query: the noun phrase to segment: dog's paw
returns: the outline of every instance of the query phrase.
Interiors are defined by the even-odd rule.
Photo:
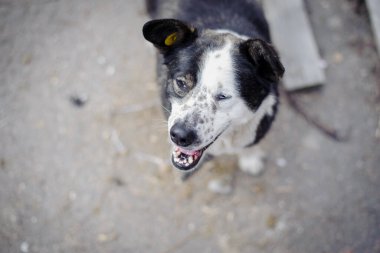
[[[264,171],[265,165],[264,166],[265,160],[265,153],[261,151],[255,151],[257,152],[253,152],[249,155],[247,154],[239,156],[239,168],[243,171],[254,176],[258,176],[259,175]]]
[[[229,177],[224,177],[222,178],[214,179],[209,181],[208,186],[208,188],[211,192],[221,194],[228,194],[232,192],[232,179]]]

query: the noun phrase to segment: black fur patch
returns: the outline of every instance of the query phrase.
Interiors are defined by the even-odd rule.
[[[284,68],[280,61],[277,53],[271,45],[262,40],[258,39],[250,39],[243,43],[240,47],[242,53],[247,55],[250,61],[256,70],[256,72],[259,76],[268,80],[272,82],[278,82],[282,76],[284,72]]]
[[[269,130],[274,120],[277,110],[278,104],[275,104],[273,108],[273,115],[267,115],[263,118],[258,127],[256,132],[256,136],[254,141],[252,144],[248,145],[248,147],[254,145],[258,143],[264,138],[266,134]]]
[[[262,101],[270,94],[277,96],[277,82],[285,70],[279,60],[277,53],[265,42],[260,40],[249,40],[241,44],[239,52],[235,57],[236,62],[238,83],[240,84],[239,90],[241,95],[252,110],[256,110],[260,106]]]
[[[191,23],[200,29],[227,29],[242,35],[245,35],[252,38],[260,38],[270,42],[270,36],[268,26],[261,8],[253,1],[243,0],[213,0],[201,1],[184,0],[180,1],[178,13],[174,17]]]
[[[239,85],[238,89],[241,96],[244,100],[248,106],[250,108],[254,111],[258,110],[257,109],[268,94],[275,91],[276,85],[264,80],[257,75],[257,71],[250,62],[247,57],[243,56],[244,55],[240,55],[235,57],[236,62],[235,64],[240,67],[237,71],[237,81]]]

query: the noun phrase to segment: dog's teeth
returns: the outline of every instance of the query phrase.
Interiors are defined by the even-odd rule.
[[[172,153],[173,157],[173,161],[176,163],[181,165],[187,167],[191,166],[194,162],[196,160],[199,158],[199,155],[195,154],[191,155],[188,155],[183,153],[178,149],[174,149]]]

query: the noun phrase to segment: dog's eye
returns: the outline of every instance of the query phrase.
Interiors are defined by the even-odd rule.
[[[189,87],[185,81],[180,79],[175,79],[174,82],[174,86],[173,84],[174,90],[175,92],[178,96],[183,97],[186,95],[189,90]]]
[[[223,94],[219,94],[217,95],[216,96],[216,100],[219,101],[230,99],[232,96]]]

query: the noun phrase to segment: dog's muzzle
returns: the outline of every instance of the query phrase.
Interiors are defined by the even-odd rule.
[[[203,153],[204,149],[198,150],[190,150],[186,148],[197,142],[198,138],[197,134],[196,134],[195,130],[188,128],[185,124],[181,123],[175,123],[170,130],[170,137],[172,141],[175,145],[172,155],[172,162],[175,167],[181,170],[189,170],[195,167],[198,163]]]
[[[194,130],[188,128],[183,124],[177,123],[172,126],[170,130],[170,136],[172,141],[175,145],[172,154],[172,162],[175,167],[181,170],[190,170],[195,168],[199,163],[204,153],[208,147],[210,147],[227,128],[229,124],[209,143],[202,148],[197,150],[190,150],[188,147],[195,143],[199,142],[198,136]]]

